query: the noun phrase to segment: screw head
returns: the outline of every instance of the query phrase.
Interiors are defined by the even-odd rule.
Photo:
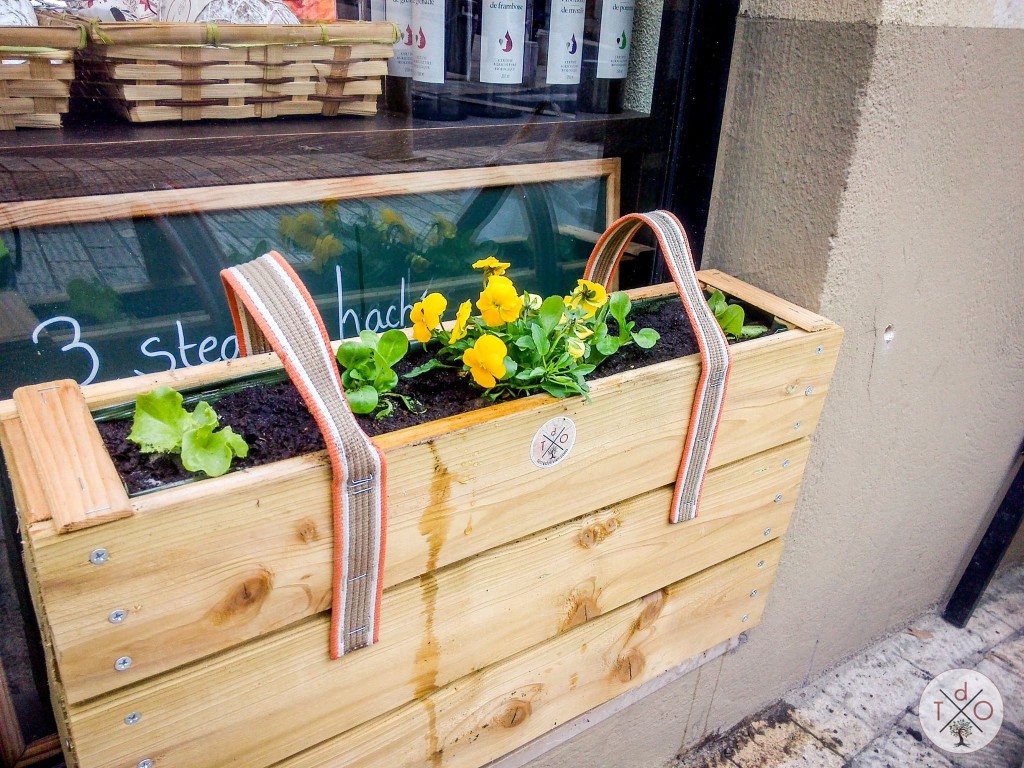
[[[758,591],[757,589],[753,589],[750,593],[750,597],[757,597],[758,593]]]
[[[798,431],[801,427],[801,422],[798,421],[794,423],[793,429]]]
[[[128,669],[132,666],[133,662],[132,658],[128,656],[124,656],[117,658],[114,664],[114,668],[118,671],[124,671]]]
[[[770,536],[773,530],[769,527],[765,529],[763,533],[765,537]]]
[[[141,715],[138,711],[133,711],[124,717],[124,723],[129,726],[138,723],[141,719]]]
[[[744,614],[741,619],[742,622],[745,623],[749,621],[749,614]]]
[[[110,613],[108,617],[108,621],[113,624],[118,624],[122,623],[125,619],[127,615],[127,611],[123,609],[116,609]]]
[[[151,759],[148,758],[141,760],[138,764],[137,768],[153,768],[155,762]]]
[[[821,355],[824,351],[824,347],[820,345],[816,347],[815,354],[817,355]]]
[[[759,560],[757,564],[757,568],[761,568],[765,567],[767,561],[763,560]]]
[[[107,549],[103,548],[97,548],[90,553],[89,560],[91,564],[98,565],[103,564],[107,562],[109,558],[109,553]]]
[[[776,503],[780,503],[783,499],[783,495],[780,493],[781,494],[777,494],[774,498],[774,502]]]
[[[791,461],[789,459],[785,459],[782,464],[782,468],[787,468],[791,465]]]
[[[805,396],[809,396],[813,394],[814,391],[813,386],[808,386],[805,390],[804,392]]]

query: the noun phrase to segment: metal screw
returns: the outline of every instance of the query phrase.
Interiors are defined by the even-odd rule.
[[[774,502],[776,503],[780,503],[783,499],[783,495],[780,493],[781,494],[777,494],[774,498]]]
[[[765,537],[770,536],[772,529],[769,527],[763,531]],[[130,660],[129,658],[129,662],[130,664]]]
[[[805,396],[809,396],[813,394],[814,390],[813,391],[813,386],[808,386],[805,390],[804,392]]]
[[[127,615],[127,611],[122,609],[115,609],[108,617],[108,621],[113,624],[118,624],[122,623],[125,619]]]
[[[757,589],[753,589],[750,593],[750,597],[754,598],[755,597],[758,595],[758,591]]]
[[[749,614],[744,614],[742,617],[741,621],[745,623],[749,621]]]
[[[766,561],[764,560],[759,560],[757,564],[757,568],[762,568],[766,565]]]
[[[796,421],[793,427],[794,430],[799,430],[801,427],[801,422],[798,421],[797,423]]]
[[[790,460],[788,459],[787,459],[783,461],[782,466],[784,468],[788,468],[791,464]]]
[[[147,758],[140,761],[137,768],[153,768],[155,762],[151,759]]]
[[[109,558],[109,553],[107,549],[103,548],[97,548],[90,553],[89,560],[92,564],[97,565],[102,564],[107,562]]]
[[[114,668],[118,671],[124,671],[130,668],[133,662],[131,657],[127,656],[122,656],[117,659],[114,664]]]
[[[824,347],[822,346],[818,346],[815,351],[816,355],[820,355],[824,352]]]
[[[135,724],[139,722],[141,718],[141,713],[137,712],[132,712],[125,716],[124,721],[125,724],[130,726]]]

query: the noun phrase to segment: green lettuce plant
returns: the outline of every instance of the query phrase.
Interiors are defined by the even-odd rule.
[[[138,444],[143,453],[180,454],[180,460],[185,469],[192,472],[202,472],[214,478],[226,473],[234,457],[245,458],[248,453],[248,444],[229,425],[219,429],[219,416],[206,401],[199,402],[191,414],[184,408],[182,395],[168,386],[162,386],[136,398],[135,417],[128,439]]]
[[[742,306],[728,303],[724,294],[716,289],[708,299],[709,308],[713,311],[718,322],[727,338],[732,340],[756,338],[767,333],[768,329],[765,325],[753,324],[749,325],[745,324],[745,312]]]
[[[401,402],[410,412],[422,413],[424,408],[418,401],[392,391],[400,380],[393,368],[405,355],[409,348],[408,338],[402,331],[394,329],[380,334],[367,330],[360,332],[359,339],[342,342],[337,351],[337,360],[343,370],[342,382],[349,405],[353,412],[359,414],[368,414],[376,412],[375,417],[382,420],[393,413],[397,402]]]

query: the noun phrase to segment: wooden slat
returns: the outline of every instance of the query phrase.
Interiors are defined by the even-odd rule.
[[[15,765],[25,750],[25,744],[22,734],[20,725],[10,692],[4,668],[0,664],[0,764],[5,768]]]
[[[725,508],[720,515],[672,526],[667,520],[671,489],[664,488],[600,513],[559,526],[386,590],[381,610],[381,642],[336,661],[329,660],[326,640],[329,617],[320,616],[288,629],[117,693],[70,708],[72,738],[83,766],[134,764],[136,757],[158,755],[162,767],[214,768],[232,763],[256,766],[280,760],[474,671],[482,664],[505,658],[629,601],[783,534],[794,500],[763,503],[757,510],[740,513]],[[228,627],[234,618],[260,609],[261,581],[273,580],[273,574],[255,574],[248,588],[226,601],[215,623]],[[139,723],[125,728],[123,714],[135,710],[142,715]]]
[[[792,326],[811,332],[815,332],[835,328],[836,324],[830,320],[720,271],[712,269],[700,271],[701,282],[712,288],[716,288],[729,295],[765,310]]]
[[[422,194],[431,192],[603,177],[609,177],[609,191],[617,190],[618,158],[587,160],[355,177],[207,187],[177,190],[164,190],[9,203],[0,204],[0,228],[88,222],[137,217],[147,217],[204,211],[284,205],[328,199],[344,200],[405,194]],[[618,195],[608,194],[610,199],[618,206]]]
[[[39,739],[27,746],[19,759],[14,764],[13,768],[29,768],[43,762],[48,761],[61,754],[61,747],[59,738],[55,733]]]
[[[39,475],[30,461],[23,460],[31,456],[29,445],[22,422],[17,418],[10,416],[0,420],[0,444],[8,461],[8,472],[14,490],[17,512],[24,530],[30,530],[34,524],[44,523],[49,530],[53,530],[52,516],[48,501],[45,496]]]
[[[311,81],[301,82],[290,81],[269,86],[257,82],[249,83],[219,83],[197,86],[197,97],[203,99],[247,98],[260,97],[268,94],[293,96],[300,95],[313,95],[326,93],[326,84]],[[165,99],[181,99],[183,95],[183,86],[171,84],[152,84],[130,85],[126,84],[123,89],[125,98],[133,101]],[[342,84],[337,95],[342,96],[365,95],[376,95],[382,92],[380,78],[373,80],[352,80]]]
[[[69,700],[81,700],[148,677],[313,615],[329,604],[331,585],[331,520],[325,466],[314,468],[325,479],[318,492],[289,482],[269,482],[259,501],[234,508],[234,523],[225,515],[210,516],[210,503],[193,498],[157,509],[141,507],[139,519],[151,516],[153,523],[82,538],[72,547],[38,549],[38,576],[52,606],[48,616],[59,650]],[[458,514],[465,502],[453,501],[450,481],[434,481],[435,498],[425,507],[391,508],[384,584],[389,587],[423,574],[429,566],[449,563],[486,547],[489,541],[503,543],[599,506],[552,508],[540,498],[524,497],[515,518],[489,523],[498,510]],[[795,499],[808,448],[807,440],[802,440],[713,471],[708,478],[700,519],[712,519],[726,510],[738,514],[757,507],[781,493],[786,503]],[[252,591],[259,583],[260,607],[221,625],[212,621],[238,592]],[[111,561],[101,569],[81,559],[81,551],[99,547],[111,550]],[[143,606],[120,625],[111,625],[105,618],[116,607]],[[134,658],[132,669],[118,673],[110,665],[113,653]],[[472,542],[477,527],[493,529],[483,543]],[[271,584],[258,581],[264,573],[274,574]],[[302,510],[298,516],[284,512],[288,507]],[[620,499],[609,493],[607,504]]]
[[[280,763],[273,768],[415,768],[439,764],[449,768],[478,768],[602,703],[656,678],[709,648],[757,625],[776,572],[782,544],[776,540],[592,621],[557,638],[457,681],[421,701],[415,701]]]
[[[258,25],[230,24],[216,25],[217,39],[221,46],[283,44],[319,43],[326,32],[333,43],[392,43],[397,40],[395,25],[385,22],[356,22],[340,21],[324,24],[283,25],[279,24]],[[209,50],[210,25],[202,23],[142,22],[107,22],[98,24],[92,35],[95,43],[111,46],[204,46],[200,50]],[[219,53],[221,48],[212,48],[212,55]]]
[[[56,530],[66,532],[130,516],[133,511],[124,488],[114,468],[77,383],[68,379],[51,383],[19,388],[13,395],[28,438],[29,447]]]
[[[9,290],[0,291],[0,342],[29,340],[33,331],[40,321],[32,311],[23,297],[19,293]]]

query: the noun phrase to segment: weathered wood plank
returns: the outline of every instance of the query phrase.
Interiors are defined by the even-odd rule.
[[[610,699],[657,677],[710,647],[758,624],[777,568],[782,542],[773,541],[621,608],[507,660],[460,679],[420,701],[410,703],[273,766],[279,768],[415,768],[432,764],[452,768],[478,768]]]
[[[148,217],[243,207],[256,207],[335,199],[339,200],[358,199],[389,195],[417,194],[447,190],[546,182],[604,176],[609,178],[608,209],[618,206],[618,158],[554,162],[536,164],[352,177],[340,179],[319,179],[248,184],[240,196],[238,187],[222,186],[175,190],[162,190],[0,204],[0,228],[72,223],[138,217]]]
[[[263,765],[285,758],[470,673],[484,663],[492,663],[548,639],[602,613],[781,535],[787,526],[794,499],[768,502],[739,514],[723,509],[720,515],[671,526],[667,521],[670,488],[664,488],[601,512],[534,535],[386,590],[382,607],[381,643],[335,661],[328,658],[326,639],[327,616],[319,616],[288,629],[110,695],[71,708],[71,726],[76,752],[84,766],[122,765],[149,756],[168,767],[211,768],[228,764]],[[141,714],[140,722],[125,727],[123,717],[132,710]]]
[[[772,314],[788,324],[809,332],[815,332],[835,328],[836,324],[828,319],[718,270],[701,271],[699,277],[706,286],[719,289],[724,293],[758,307]]]
[[[111,462],[91,414],[76,382],[68,379],[51,383],[20,388],[13,393],[24,426],[28,444],[55,527],[60,532],[66,532],[133,515],[127,494]]]
[[[327,461],[321,453],[134,499],[136,517],[77,535],[74,543],[34,534],[41,584],[54,605],[49,613],[66,673],[67,696],[76,702],[325,610],[331,558],[331,519]],[[526,400],[495,407],[501,418],[484,419],[481,411],[408,430],[378,439],[389,460],[389,523],[385,581],[390,586],[538,530],[674,481],[699,362],[693,357],[632,372],[593,384],[593,402],[546,400],[530,409]],[[744,347],[756,349],[759,341],[740,346],[713,463],[715,468],[813,432],[832,362],[814,353],[809,335],[792,332],[774,338],[788,343],[752,356],[743,364]],[[569,415],[577,422],[578,442],[566,462],[540,471],[529,460],[528,446],[536,430],[554,415]],[[261,610],[214,633],[208,630],[208,613],[236,589],[268,570],[277,575]],[[96,656],[108,647],[97,638],[120,638],[104,620],[113,609],[143,604],[145,609],[116,629],[126,633],[118,648],[135,637],[160,638],[166,647],[133,654],[133,669],[114,676],[110,660]],[[90,566],[86,554],[98,546],[110,551],[110,561],[102,570]],[[552,487],[563,489],[566,501],[556,507],[548,503]],[[811,382],[821,390],[809,397],[803,393]]]

